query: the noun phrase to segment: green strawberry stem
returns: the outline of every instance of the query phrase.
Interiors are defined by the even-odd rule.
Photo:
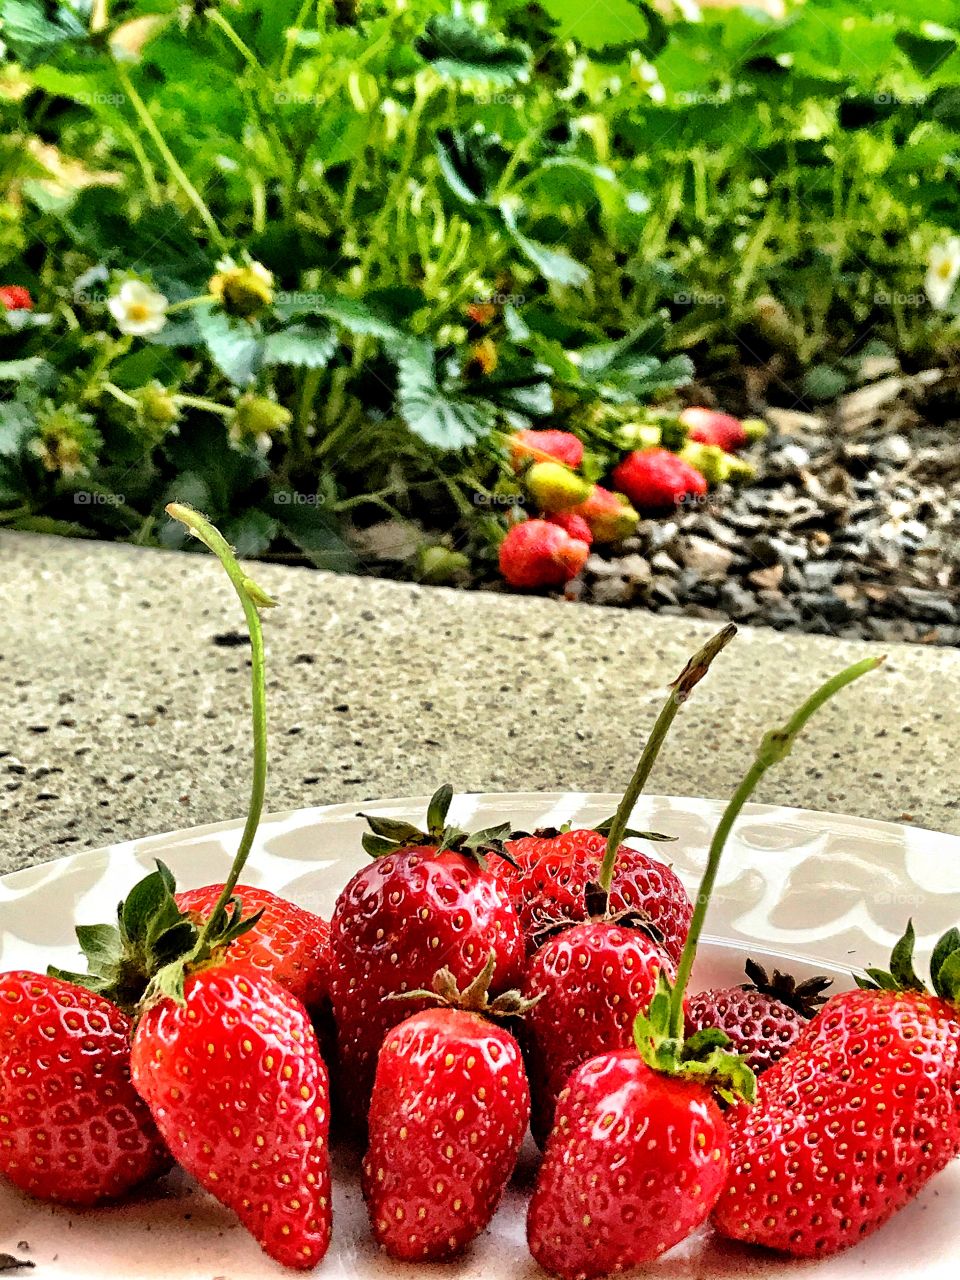
[[[253,754],[253,773],[247,818],[233,863],[216,906],[205,923],[193,952],[200,955],[211,939],[216,922],[229,903],[249,855],[262,813],[267,773],[267,735],[264,645],[259,609],[275,606],[276,602],[244,573],[231,548],[218,530],[200,514],[183,504],[171,503],[166,508],[168,515],[182,523],[213,552],[223,566],[241,601],[251,639]]]
[[[658,716],[633,776],[624,793],[610,827],[598,881],[605,895],[609,895],[613,879],[618,850],[625,836],[630,818],[654,765],[675,717],[695,686],[706,675],[713,660],[736,634],[737,628],[732,623],[727,625],[690,658],[680,675],[671,685],[669,695]]]
[[[789,754],[795,740],[813,715],[840,690],[879,666],[885,658],[879,657],[864,660],[847,668],[823,684],[794,714],[782,728],[769,731],[764,735],[756,758],[724,810],[711,841],[707,864],[699,889],[689,933],[679,962],[675,981],[672,985],[670,1011],[670,1035],[682,1041],[684,1029],[683,1001],[719,868],[723,850],[733,825],[764,774]]]

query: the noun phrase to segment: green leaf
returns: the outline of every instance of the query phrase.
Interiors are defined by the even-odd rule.
[[[91,5],[89,0],[79,0],[71,6],[63,5],[46,6],[38,0],[5,0],[0,6],[0,19],[4,41],[24,66],[30,68],[51,57],[67,44],[78,44],[88,41],[89,33],[84,19],[89,19]]]
[[[439,449],[456,450],[470,447],[492,432],[496,424],[496,411],[489,403],[471,398],[455,391],[447,392],[437,382],[434,349],[427,340],[408,339],[401,346],[397,355],[398,388],[397,397],[400,414],[409,429],[427,444]]]
[[[76,936],[82,952],[88,963],[89,972],[97,976],[108,977],[114,974],[123,953],[123,945],[119,930],[113,925],[103,924],[99,925],[77,925]]]
[[[447,817],[453,796],[453,790],[450,784],[443,784],[436,790],[429,803],[427,814],[427,827],[431,834],[436,834],[443,830],[446,823]]]
[[[506,154],[500,141],[478,124],[468,131],[445,128],[438,130],[434,139],[434,148],[441,174],[454,195],[468,205],[487,203],[506,165]]]
[[[566,253],[554,246],[548,246],[523,234],[517,227],[515,211],[511,205],[503,204],[499,207],[503,223],[510,237],[519,249],[547,280],[571,287],[582,287],[590,278],[590,272]]]
[[[150,934],[155,916],[169,917],[169,909],[172,905],[174,913],[178,912],[168,882],[169,873],[158,869],[142,879],[134,886],[121,906],[120,913],[121,928],[125,937],[134,942],[146,942]]]
[[[925,991],[925,985],[915,972],[913,961],[916,941],[915,931],[911,920],[908,924],[904,934],[894,947],[892,954],[890,971],[901,989],[906,990]]]
[[[333,514],[327,512],[320,503],[298,501],[303,496],[284,489],[276,489],[272,495],[281,532],[304,554],[315,567],[334,572],[351,572],[357,567],[356,554],[346,542]]]
[[[424,32],[415,42],[415,48],[422,58],[431,64],[438,74],[457,81],[479,81],[501,86],[512,86],[529,78],[532,61],[531,50],[519,40],[508,41],[477,26],[465,17],[447,14],[433,16],[427,23]]]
[[[353,334],[374,336],[384,340],[393,340],[400,337],[399,330],[389,319],[374,309],[355,299],[331,296],[316,292],[302,292],[283,299],[275,304],[274,311],[283,318],[290,319],[308,315],[323,316],[334,324]]]
[[[948,960],[955,955],[960,955],[960,930],[953,928],[945,933],[938,941],[932,954],[930,965],[930,970],[934,989],[937,993],[945,998],[950,998],[942,988],[941,975]]]
[[[202,338],[213,361],[224,375],[238,387],[250,384],[262,365],[264,352],[264,341],[258,330],[246,321],[233,319],[221,310],[209,304],[195,308],[195,318]]]
[[[921,36],[908,31],[900,31],[895,38],[895,43],[906,55],[913,66],[923,77],[927,78],[940,68],[957,49],[957,40],[949,35],[938,37]]]
[[[263,360],[266,365],[286,365],[313,369],[325,367],[337,349],[337,339],[332,329],[315,327],[305,324],[294,324],[285,329],[270,334],[265,338]]]
[[[269,549],[277,534],[279,526],[278,520],[257,509],[251,509],[239,516],[224,523],[222,529],[224,536],[233,548],[238,557],[257,557]]]
[[[657,56],[669,43],[669,27],[652,5],[642,0],[604,0],[601,4],[590,6],[579,0],[540,0],[542,7],[557,23],[556,37],[559,41],[574,40],[586,50],[602,57],[616,57],[635,49],[649,59]]]
[[[56,369],[44,358],[37,356],[20,359],[0,362],[0,381],[29,382],[39,390],[47,390],[53,385],[57,377]]]
[[[374,834],[400,844],[420,841],[423,837],[423,832],[413,824],[400,820],[363,814],[357,815],[363,817]]]
[[[960,950],[950,953],[940,966],[937,975],[936,990],[940,996],[954,1004],[960,1004]]]

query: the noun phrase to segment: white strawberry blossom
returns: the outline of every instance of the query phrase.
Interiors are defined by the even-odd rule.
[[[937,310],[943,311],[950,301],[960,276],[960,237],[952,237],[946,242],[933,247],[929,256],[928,269],[925,281],[925,289],[931,305]]]
[[[168,298],[142,281],[133,279],[124,281],[117,292],[108,300],[108,308],[122,333],[131,336],[145,336],[160,333],[166,322],[166,311],[169,304]]]

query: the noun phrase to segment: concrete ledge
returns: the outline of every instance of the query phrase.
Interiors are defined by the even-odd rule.
[[[425,588],[259,564],[251,571],[281,602],[266,621],[271,729],[270,810],[427,791],[447,779],[459,790],[616,790],[625,785],[667,684],[713,625],[546,600]],[[0,677],[5,696],[0,735],[0,872],[134,836],[242,816],[248,789],[246,647],[214,640],[242,632],[240,607],[217,563],[208,556],[0,532],[3,611],[0,617]],[[896,644],[884,672],[859,684],[822,712],[788,761],[765,780],[756,800],[840,811],[960,832],[955,742],[960,718],[960,652]],[[868,644],[744,628],[679,719],[648,790],[725,797],[744,769],[760,736],[834,669],[878,649]]]

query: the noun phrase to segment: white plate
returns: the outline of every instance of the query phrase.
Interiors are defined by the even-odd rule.
[[[786,808],[749,806],[726,850],[696,975],[698,986],[740,981],[744,954],[787,963],[800,976],[829,971],[846,987],[845,969],[885,961],[908,916],[915,915],[923,960],[938,935],[960,919],[960,838],[891,824]],[[265,1258],[226,1211],[177,1173],[131,1204],[81,1213],[40,1205],[0,1185],[0,1249],[35,1262],[37,1280],[81,1280],[115,1276],[130,1280],[253,1280],[289,1274]],[[242,825],[228,822],[134,841],[38,866],[0,878],[0,970],[75,964],[73,924],[111,919],[117,903],[159,856],[171,866],[182,888],[223,879]],[[895,1273],[899,1280],[948,1280],[960,1267],[956,1221],[960,1176],[960,1162],[941,1175],[916,1202],[864,1245],[824,1262],[800,1264],[722,1243],[705,1231],[648,1269],[650,1274],[682,1280],[730,1280],[747,1275],[772,1279],[813,1271],[819,1280],[843,1280]],[[269,887],[327,916],[348,877],[365,862],[356,810],[422,821],[427,799],[420,797],[302,810],[264,818],[244,880]],[[526,1252],[523,1233],[525,1202],[535,1170],[535,1154],[528,1144],[514,1181],[490,1230],[461,1262],[418,1269],[451,1280],[532,1280],[542,1274]],[[460,826],[484,827],[506,819],[522,830],[561,824],[592,825],[613,812],[617,796],[517,793],[456,797],[451,816]],[[314,1275],[362,1280],[399,1280],[417,1274],[411,1267],[386,1260],[371,1244],[355,1172],[345,1155],[335,1171],[335,1230],[329,1255]],[[720,805],[701,799],[643,797],[634,813],[634,824],[678,836],[677,843],[655,847],[695,889]]]

